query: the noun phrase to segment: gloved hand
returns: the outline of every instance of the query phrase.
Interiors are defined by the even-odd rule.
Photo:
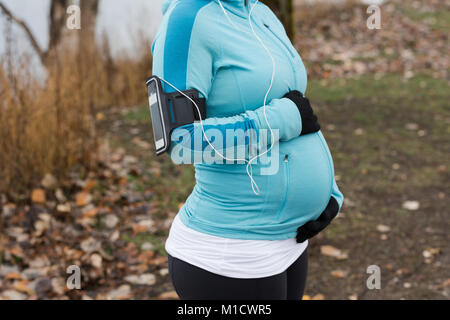
[[[318,122],[318,119],[310,105],[309,100],[300,92],[295,90],[290,92],[283,97],[287,98],[293,101],[297,106],[299,110],[301,116],[302,122],[302,130],[300,135],[304,135],[317,132],[320,130],[320,126]]]
[[[329,202],[326,208],[322,213],[317,220],[312,221],[308,222],[302,226],[297,229],[297,234],[296,238],[298,243],[302,243],[302,242],[315,236],[329,225],[334,218],[335,218],[339,211],[339,207],[338,203],[334,197],[331,197]]]

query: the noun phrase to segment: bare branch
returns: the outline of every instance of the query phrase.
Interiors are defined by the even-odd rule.
[[[4,15],[21,27],[27,36],[33,48],[36,52],[40,58],[41,62],[45,65],[45,63],[47,56],[47,52],[42,50],[37,41],[34,35],[31,31],[27,24],[22,20],[13,15],[11,11],[1,2],[0,3],[0,8]]]

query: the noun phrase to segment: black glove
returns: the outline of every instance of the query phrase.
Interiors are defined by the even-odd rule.
[[[283,97],[292,100],[296,104],[301,116],[302,122],[302,130],[300,135],[304,135],[317,132],[320,130],[320,126],[318,122],[318,119],[310,105],[309,100],[300,92],[295,90],[290,92]]]
[[[301,243],[315,236],[329,225],[334,218],[335,218],[339,211],[339,206],[337,200],[333,197],[331,197],[329,202],[326,208],[322,213],[317,220],[312,221],[308,222],[302,226],[297,229],[297,234],[296,238],[298,243]]]

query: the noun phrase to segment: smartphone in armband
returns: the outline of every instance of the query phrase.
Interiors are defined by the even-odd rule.
[[[193,89],[180,92],[176,92],[168,93],[164,92],[161,81],[157,76],[152,76],[146,82],[148,94],[149,106],[152,122],[154,140],[155,144],[156,154],[160,155],[169,150],[170,146],[170,135],[172,130],[181,126],[194,123],[195,121],[204,120],[206,117],[206,106],[205,99],[199,97],[198,91]],[[195,105],[186,96],[192,99],[197,105],[200,110],[200,114]]]

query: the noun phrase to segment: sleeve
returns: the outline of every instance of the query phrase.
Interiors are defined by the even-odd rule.
[[[221,52],[213,33],[209,31],[213,23],[208,28],[208,18],[205,14],[200,17],[202,7],[195,8],[189,7],[184,8],[189,2],[178,2],[176,6],[170,10],[164,18],[159,35],[152,45],[153,57],[153,74],[169,82],[180,90],[195,89],[207,100],[214,76],[214,62]],[[185,164],[211,161],[211,157],[217,160],[222,160],[215,150],[226,156],[234,152],[233,159],[241,159],[240,154],[247,160],[254,154],[251,150],[261,149],[262,144],[270,145],[272,140],[264,112],[264,107],[230,117],[208,118],[203,121],[203,129],[200,123],[195,123],[172,130],[170,154],[173,161],[179,164]],[[266,113],[268,121],[274,133],[273,137],[275,142],[289,140],[300,135],[301,131],[301,119],[300,114],[296,106],[289,98],[273,99],[266,107]],[[175,91],[169,86],[163,86],[166,92]],[[204,155],[209,155],[207,160]],[[209,144],[208,140],[214,147]]]

